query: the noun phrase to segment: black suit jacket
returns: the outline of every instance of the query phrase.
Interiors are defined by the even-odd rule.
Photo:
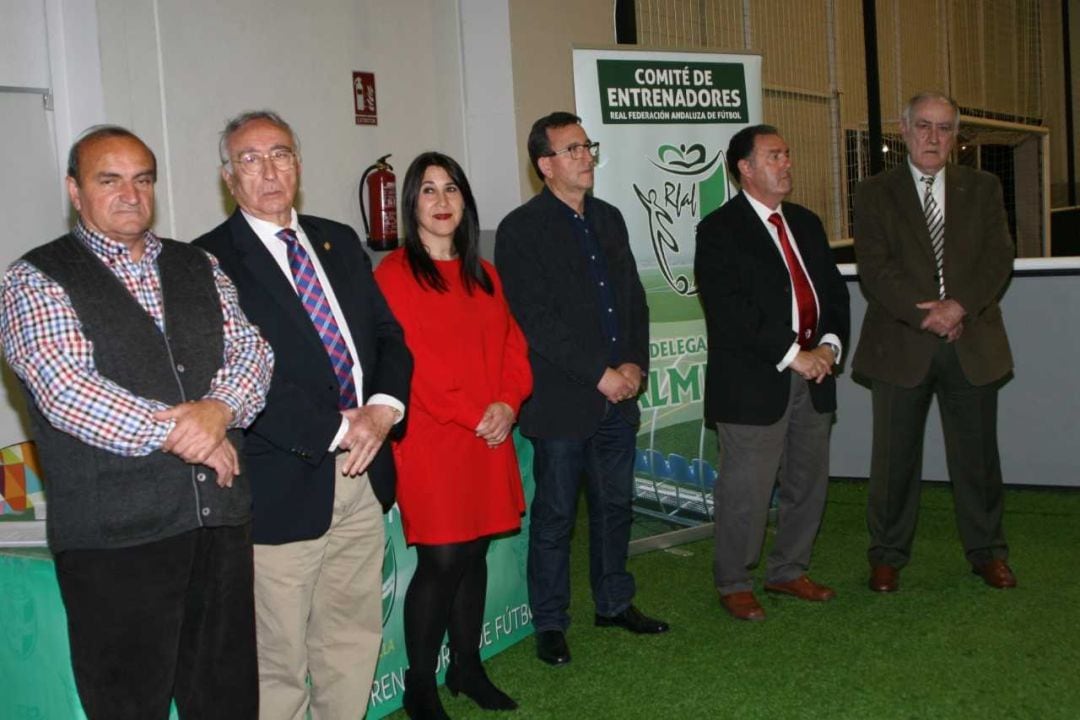
[[[792,325],[790,277],[785,260],[747,198],[741,192],[707,216],[697,226],[695,274],[706,321],[708,337],[708,359],[704,413],[708,424],[719,422],[758,425],[769,425],[779,420],[788,405],[791,368],[779,372],[775,369],[797,338]],[[848,290],[835,265],[821,221],[813,212],[799,205],[785,202],[781,208],[818,298],[819,311],[818,326],[812,341],[816,346],[823,334],[834,333],[847,348],[850,321]],[[829,375],[821,384],[809,383],[813,406],[819,413],[836,410],[835,378]]]
[[[292,285],[238,209],[228,220],[193,243],[214,254],[238,290],[241,308],[272,346],[276,363],[265,408],[246,432],[244,453],[253,493],[253,538],[256,543],[277,544],[319,537],[327,531],[333,510],[335,458],[328,450],[342,420],[338,408],[339,384],[324,346]],[[325,219],[301,215],[299,219],[333,288],[344,318],[352,335],[363,374],[363,399],[382,392],[407,403],[412,362],[399,326],[373,280],[370,261],[351,227]],[[375,491],[385,510],[393,503],[395,474],[388,442],[379,451],[367,471]]]
[[[495,250],[496,264],[508,303],[527,340],[534,382],[532,396],[522,407],[519,420],[523,434],[541,438],[587,438],[595,432],[604,415],[607,400],[596,387],[610,362],[608,345],[602,335],[598,291],[590,277],[583,248],[573,231],[568,206],[546,189],[510,214],[498,226]],[[620,356],[612,366],[630,362],[648,370],[648,310],[623,218],[617,208],[597,198],[587,197],[585,215],[598,237],[605,256],[609,281],[612,285],[621,336]],[[635,427],[641,418],[636,398],[618,403],[617,408]]]

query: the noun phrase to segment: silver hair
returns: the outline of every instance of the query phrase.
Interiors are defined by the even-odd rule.
[[[228,120],[220,135],[219,144],[219,157],[222,165],[232,172],[231,159],[228,153],[228,143],[232,136],[249,123],[259,120],[265,120],[289,133],[292,139],[295,152],[299,155],[300,149],[299,137],[287,122],[276,112],[269,110],[258,110],[254,111],[246,111]]]
[[[925,101],[932,100],[943,101],[950,105],[953,111],[953,132],[958,131],[960,120],[960,111],[957,102],[950,96],[944,93],[937,91],[921,91],[910,98],[905,105],[901,114],[901,122],[906,127],[910,127],[912,122],[912,114],[916,106]]]

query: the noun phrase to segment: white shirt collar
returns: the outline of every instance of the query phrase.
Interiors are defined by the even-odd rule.
[[[744,190],[740,191],[749,202],[752,207],[763,223],[769,223],[768,219],[772,214],[777,213],[781,215],[781,218],[784,218],[782,210],[782,202],[774,209],[769,208]],[[786,225],[786,218],[784,220]]]
[[[241,208],[241,213],[256,234],[265,242],[271,239],[275,239],[278,232],[284,228],[274,223],[256,217]],[[289,228],[299,233],[298,217],[294,207],[291,211],[291,216]]]
[[[922,181],[923,177],[929,176],[913,164],[909,155],[907,159],[908,167],[917,186],[925,193],[925,185]],[[934,188],[936,189],[943,186],[945,175],[945,165],[937,173],[933,174],[934,180]]]

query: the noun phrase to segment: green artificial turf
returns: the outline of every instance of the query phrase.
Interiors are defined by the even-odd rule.
[[[900,592],[881,596],[866,589],[865,482],[833,482],[811,570],[812,577],[837,589],[837,599],[821,605],[758,593],[768,616],[764,623],[733,621],[720,609],[711,580],[711,543],[707,541],[633,557],[629,565],[638,582],[637,605],[646,613],[669,620],[673,630],[664,636],[636,637],[618,628],[594,628],[587,572],[587,531],[582,513],[574,541],[572,614],[575,620],[567,635],[573,658],[568,666],[553,669],[536,660],[531,637],[486,663],[491,678],[521,703],[518,712],[497,714],[482,711],[464,696],[453,698],[441,688],[443,703],[452,718],[585,718],[591,720],[634,718],[988,718],[1074,719],[1080,717],[1080,499],[1078,491],[1009,490],[1005,526],[1020,587],[1006,591],[990,589],[971,573],[957,540],[949,486],[925,485],[912,564],[902,572]]]

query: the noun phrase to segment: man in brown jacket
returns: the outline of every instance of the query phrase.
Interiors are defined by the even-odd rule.
[[[855,244],[860,280],[868,305],[852,368],[872,381],[874,430],[868,506],[870,589],[880,592],[897,591],[899,570],[908,563],[918,510],[925,424],[931,398],[938,397],[959,533],[973,571],[995,588],[1013,587],[1017,582],[1006,562],[1007,546],[1002,528],[1003,492],[996,429],[998,387],[1013,367],[998,301],[1011,275],[1014,248],[1007,225],[1000,184],[993,175],[947,162],[956,137],[960,114],[954,99],[931,91],[912,97],[902,113],[901,128],[908,151],[908,162],[859,184],[855,202]]]

